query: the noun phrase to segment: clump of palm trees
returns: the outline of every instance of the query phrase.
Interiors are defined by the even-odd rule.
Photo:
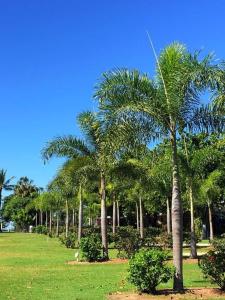
[[[107,221],[107,206],[110,198],[113,208],[113,232],[115,232],[116,216],[116,203],[121,202],[128,206],[136,207],[137,228],[143,238],[143,209],[151,211],[154,206],[155,211],[166,209],[167,215],[167,230],[169,234],[172,230],[173,244],[173,261],[175,269],[174,280],[174,290],[183,290],[182,248],[183,244],[183,202],[190,212],[191,228],[191,257],[197,257],[194,220],[195,205],[198,199],[206,199],[210,214],[211,204],[214,196],[218,199],[221,195],[220,175],[224,173],[224,71],[223,66],[216,63],[211,55],[200,58],[200,52],[190,53],[182,44],[174,43],[163,49],[156,62],[156,73],[153,79],[137,70],[117,69],[103,74],[96,88],[94,96],[98,103],[99,109],[98,113],[87,112],[81,113],[78,117],[78,122],[83,135],[83,140],[71,135],[58,137],[47,143],[42,152],[44,160],[48,160],[54,156],[67,158],[67,162],[54,180],[50,185],[50,189],[57,191],[65,201],[66,216],[66,235],[68,231],[68,215],[69,205],[68,200],[76,196],[76,208],[78,202],[78,240],[82,237],[84,205],[84,200],[91,199],[93,194],[98,195],[101,208],[101,231],[103,254],[104,258],[108,260]],[[203,162],[206,157],[202,151],[210,146],[210,138],[213,134],[217,134],[216,143],[211,141],[211,146],[214,152],[217,143],[222,151],[220,157],[212,170],[206,170],[207,166]],[[213,99],[211,105],[206,105],[200,101],[205,91],[211,91]],[[160,143],[153,149],[148,149],[151,141]],[[213,162],[213,158],[207,156],[208,162]],[[199,146],[195,143],[199,138]],[[98,205],[96,197],[94,203]]]

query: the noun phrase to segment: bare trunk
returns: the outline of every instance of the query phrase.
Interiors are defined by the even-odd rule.
[[[72,213],[72,226],[74,229],[75,223],[75,211],[73,208]]]
[[[113,224],[112,229],[114,235],[116,231],[116,204],[115,197],[113,194],[113,218],[112,219],[113,223],[112,226]]]
[[[52,211],[50,210],[49,224],[49,231],[51,234],[52,230]]]
[[[196,237],[195,233],[194,216],[193,198],[193,195],[192,184],[190,181],[189,185],[190,193],[189,195],[190,199],[190,207],[191,225],[191,233],[190,248],[191,252],[190,253],[190,257],[193,258],[197,258],[197,252]]]
[[[170,234],[171,234],[171,215],[170,206],[169,199],[168,197],[166,201],[167,207],[167,233]]]
[[[40,211],[40,224],[42,227],[43,223],[43,213],[41,209]]]
[[[140,195],[139,200],[140,216],[140,236],[143,240],[144,236],[144,231],[143,216],[143,209],[142,202],[142,198]]]
[[[116,201],[117,205],[117,227],[120,227],[120,210],[119,203],[120,202]]]
[[[56,236],[59,236],[59,213],[57,210],[56,219]]]
[[[172,154],[173,178],[172,202],[172,226],[173,248],[173,261],[175,269],[173,286],[174,290],[179,291],[183,290],[183,260],[182,256],[183,236],[183,213],[181,200],[180,195],[180,182],[178,166],[176,136],[175,132],[171,136]]]
[[[136,203],[136,217],[137,229],[138,233],[140,231],[139,218],[139,209],[137,201]]]
[[[101,173],[101,234],[102,240],[103,254],[103,258],[107,260],[108,260],[108,250],[107,231],[107,214],[106,203],[105,184],[105,176],[103,170]]]
[[[38,224],[38,213],[36,211],[35,220],[35,225],[37,228]]]
[[[208,202],[208,206],[209,220],[210,237],[210,241],[213,241],[214,237],[213,225],[212,220],[212,208],[210,202]]]
[[[83,226],[83,202],[82,191],[82,187],[80,184],[79,191],[79,209],[78,224],[78,241],[79,243],[82,236]]]
[[[46,214],[45,225],[47,229],[48,226],[48,212],[46,210]]]
[[[66,220],[65,220],[66,234],[65,232],[66,237],[68,237],[68,233],[69,221],[69,214],[68,205],[68,201],[66,198]]]

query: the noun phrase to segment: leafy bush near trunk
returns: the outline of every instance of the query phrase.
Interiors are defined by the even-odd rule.
[[[214,240],[212,244],[213,245],[213,249],[203,256],[199,263],[200,268],[201,268],[204,275],[209,278],[212,282],[217,284],[224,292],[225,288],[225,239],[217,239],[219,240]]]
[[[46,226],[42,225],[38,225],[38,226],[33,228],[33,232],[35,233],[48,235],[46,234],[48,234],[48,230]]]
[[[66,233],[61,234],[59,237],[59,239],[63,245],[64,244],[67,248],[71,248],[73,249],[77,247],[77,234],[72,232],[69,232],[67,238],[65,234]]]
[[[89,236],[81,238],[80,243],[80,248],[82,253],[82,257],[86,260],[90,262],[96,261],[100,259],[101,257],[101,249],[102,245],[101,244],[101,240],[98,234],[94,233],[90,233]]]
[[[168,254],[160,249],[142,249],[136,253],[129,263],[129,275],[128,279],[131,283],[135,285],[139,291],[149,293],[156,293],[156,287],[161,283],[165,283],[172,277],[173,273],[173,268],[166,265],[166,261],[168,258]]]
[[[143,242],[137,230],[130,226],[126,226],[128,227],[122,227],[118,228],[114,238],[115,246],[115,247],[118,251],[118,257],[123,258],[131,258],[134,254],[134,253],[140,249],[143,243]]]

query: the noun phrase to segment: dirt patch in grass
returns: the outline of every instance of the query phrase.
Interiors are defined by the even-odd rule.
[[[126,259],[114,258],[116,259],[111,259],[107,261],[92,262],[80,261],[68,261],[67,264],[72,265],[78,265],[87,264],[91,265],[96,264],[117,264],[128,263],[128,260]]]
[[[225,299],[225,292],[223,292],[219,289],[215,288],[194,288],[192,289],[186,289],[185,288],[184,293],[176,293],[172,290],[169,289],[163,290],[158,291],[156,295],[141,294],[133,293],[116,293],[108,296],[108,300],[125,300],[123,299],[130,300],[175,300],[202,299]]]

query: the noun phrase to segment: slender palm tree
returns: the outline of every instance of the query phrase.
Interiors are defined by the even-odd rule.
[[[106,198],[106,176],[110,160],[108,158],[110,152],[108,147],[107,132],[103,127],[100,120],[98,119],[96,114],[89,112],[83,112],[78,117],[78,122],[83,133],[85,137],[85,141],[82,140],[70,135],[70,136],[59,137],[49,142],[43,150],[42,154],[44,159],[47,160],[51,158],[52,156],[65,157],[73,159],[78,158],[87,158],[89,167],[93,166],[92,167],[98,170],[99,176],[100,185],[101,207],[101,230],[103,253],[104,258],[108,259],[107,225]]]
[[[172,155],[173,180],[172,201],[172,224],[173,246],[173,260],[175,268],[174,281],[174,290],[183,290],[183,269],[182,258],[183,226],[182,222],[183,218],[182,206],[180,188],[180,181],[177,150],[177,139],[179,134],[191,127],[203,125],[199,119],[200,114],[208,111],[200,108],[200,93],[206,89],[215,87],[214,82],[215,74],[217,74],[218,66],[214,65],[212,57],[210,55],[200,60],[199,53],[190,54],[182,44],[174,43],[164,49],[157,60],[157,65],[156,78],[152,81],[146,74],[142,74],[136,70],[120,69],[105,73],[96,90],[95,96],[99,102],[100,109],[105,117],[106,122],[111,126],[116,125],[117,131],[120,135],[125,134],[132,128],[134,136],[136,131],[139,138],[144,138],[148,141],[153,139],[166,137],[170,139]]]

